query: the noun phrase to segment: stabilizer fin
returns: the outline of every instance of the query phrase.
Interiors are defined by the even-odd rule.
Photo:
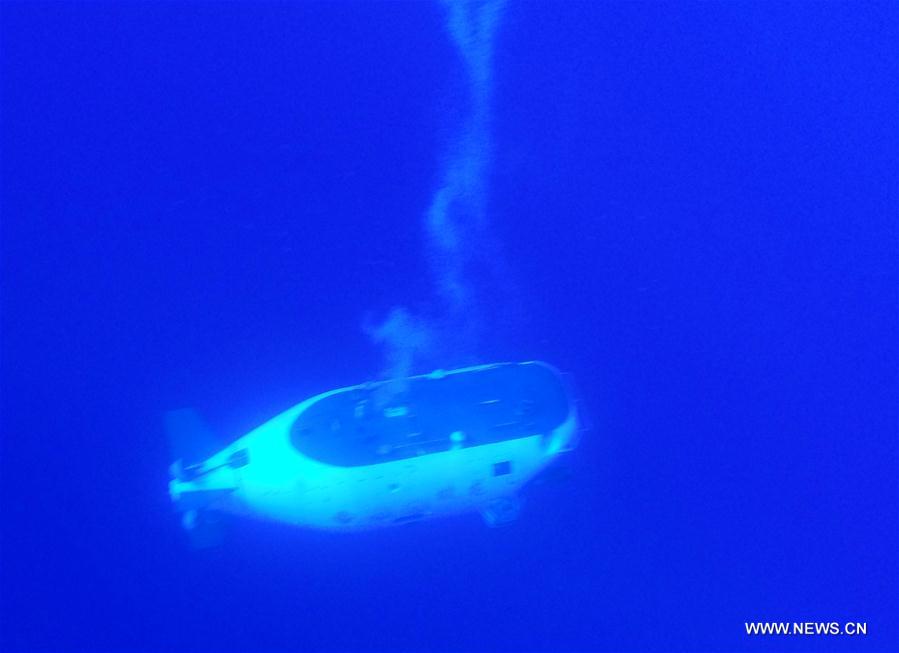
[[[171,459],[177,461],[185,468],[204,461],[222,447],[221,442],[216,438],[197,412],[189,408],[179,409],[165,413],[165,427],[169,440]]]

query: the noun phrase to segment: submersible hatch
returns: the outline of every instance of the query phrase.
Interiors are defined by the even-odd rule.
[[[565,377],[547,363],[531,362],[481,365],[341,388],[308,398],[206,458],[182,454],[171,467],[170,497],[182,516],[182,524],[200,544],[226,513],[333,531],[359,531],[467,512],[480,512],[489,526],[505,524],[518,517],[518,490],[561,454],[575,447],[581,428],[578,405]],[[209,437],[194,411],[184,409],[167,414],[166,421],[174,452],[200,448]]]

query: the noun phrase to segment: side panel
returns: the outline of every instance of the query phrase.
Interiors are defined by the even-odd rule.
[[[497,497],[511,495],[541,467],[543,460],[539,436],[428,455],[417,458],[365,467],[335,469],[326,481],[310,492],[299,502],[306,505],[304,521],[318,528],[345,530],[363,529],[408,522],[437,516],[477,510]]]

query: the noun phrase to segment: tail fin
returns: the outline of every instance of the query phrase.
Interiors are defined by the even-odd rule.
[[[165,427],[169,440],[171,459],[177,461],[181,461],[181,466],[186,467],[204,461],[221,447],[221,444],[195,410],[188,408],[166,412],[165,417]]]
[[[193,548],[205,548],[221,544],[225,516],[215,508],[216,502],[231,493],[234,488],[215,483],[193,481],[218,468],[205,469],[204,462],[221,448],[222,443],[215,437],[197,412],[191,409],[181,409],[165,413],[164,420],[173,462],[170,469],[172,476],[169,486],[169,491],[176,510],[181,513],[181,521]]]

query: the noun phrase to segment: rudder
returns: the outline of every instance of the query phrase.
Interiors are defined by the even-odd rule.
[[[180,461],[183,466],[189,466],[204,461],[220,448],[221,444],[197,412],[190,408],[186,408],[166,412],[164,419],[166,432],[169,440],[171,459],[175,461]]]

